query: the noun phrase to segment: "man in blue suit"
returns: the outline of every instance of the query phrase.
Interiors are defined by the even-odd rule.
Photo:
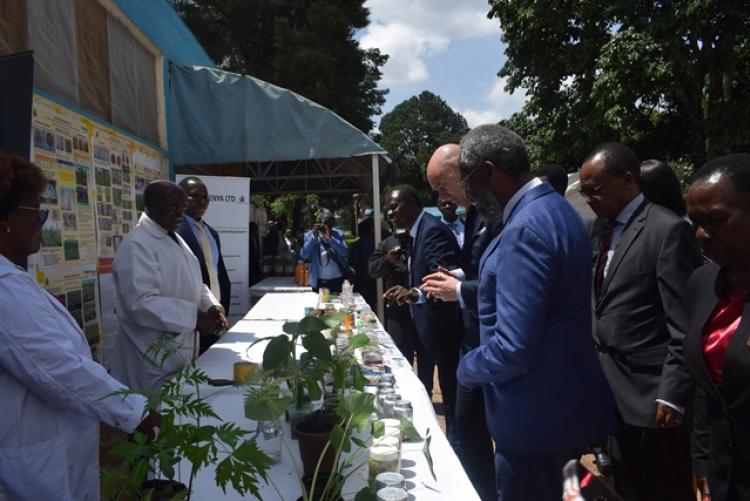
[[[461,181],[480,214],[488,220],[501,216],[504,224],[502,232],[489,244],[480,262],[479,308],[480,346],[463,357],[458,370],[458,382],[467,387],[484,386],[488,425],[496,444],[495,464],[498,500],[560,500],[563,464],[569,459],[578,457],[588,444],[602,439],[616,430],[616,415],[614,401],[600,366],[591,337],[591,248],[584,224],[573,208],[547,184],[532,176],[524,144],[519,136],[500,125],[484,125],[471,130],[460,142]]]
[[[424,210],[416,190],[410,184],[394,187],[386,196],[385,203],[387,214],[398,234],[399,230],[409,232],[403,238],[411,240],[411,252],[408,262],[409,289],[398,285],[388,290],[385,295],[386,300],[411,304],[411,310],[420,343],[424,350],[417,349],[418,365],[418,376],[428,390],[432,388],[432,360],[438,367],[438,378],[442,394],[445,413],[447,437],[457,450],[458,440],[455,424],[456,376],[460,347],[460,328],[457,304],[438,301],[428,301],[418,289],[424,277],[437,271],[439,267],[454,269],[458,267],[460,251],[457,241],[451,230],[436,217],[429,214]]]
[[[176,232],[183,238],[198,260],[200,265],[203,283],[208,286],[225,310],[225,315],[229,314],[231,295],[231,284],[221,251],[221,242],[217,231],[206,222],[203,217],[209,205],[209,196],[207,188],[201,179],[197,177],[191,176],[181,180],[179,184],[186,195],[187,206],[185,217]],[[219,335],[211,334],[200,337],[200,353],[204,352],[219,339]]]

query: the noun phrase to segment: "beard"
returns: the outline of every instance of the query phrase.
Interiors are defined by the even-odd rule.
[[[497,199],[490,190],[482,186],[475,189],[473,195],[473,202],[480,217],[486,221],[490,221],[502,216],[503,208],[502,204]]]

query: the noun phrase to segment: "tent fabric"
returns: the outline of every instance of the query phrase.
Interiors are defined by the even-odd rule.
[[[338,158],[387,153],[383,149],[362,132],[326,108],[288,90],[254,78],[207,67],[175,65],[171,66],[172,131],[172,151],[175,165],[224,164],[250,162],[267,162]]]
[[[187,26],[170,4],[168,0],[114,0],[121,10],[161,52],[167,60],[177,64],[192,64],[213,67],[215,64]]]
[[[26,13],[26,0],[0,0],[0,55],[16,53],[27,49],[28,45],[27,38]]]

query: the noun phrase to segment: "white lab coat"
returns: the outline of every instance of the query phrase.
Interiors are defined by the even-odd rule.
[[[197,354],[198,344],[195,329],[198,310],[204,311],[220,303],[203,283],[198,260],[180,236],[176,235],[176,243],[165,230],[144,213],[138,224],[120,245],[114,260],[113,276],[116,290],[116,310],[119,328],[112,355],[111,368],[115,377],[132,388],[155,390],[166,380],[173,376]],[[162,361],[162,353],[154,353],[152,347],[156,341],[172,338],[179,350]]]
[[[55,298],[39,286],[27,272],[0,255],[0,409],[0,499],[63,500],[99,500],[99,421],[132,433],[143,417],[147,399],[141,395],[111,395],[125,388],[108,374],[102,366],[92,360],[89,346],[76,322]]]

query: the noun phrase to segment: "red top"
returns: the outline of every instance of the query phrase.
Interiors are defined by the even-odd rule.
[[[723,367],[726,350],[742,319],[742,313],[749,291],[732,292],[727,298],[720,299],[714,311],[703,329],[702,347],[705,361],[710,375],[715,385],[719,388],[723,382]]]

